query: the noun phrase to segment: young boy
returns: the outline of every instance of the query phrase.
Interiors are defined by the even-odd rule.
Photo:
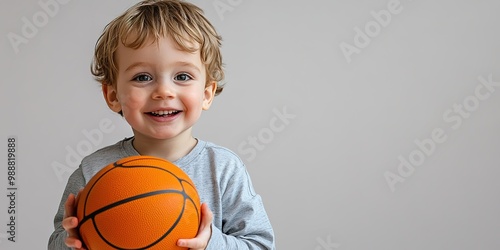
[[[202,10],[189,3],[173,0],[146,0],[135,5],[107,25],[96,46],[92,72],[102,85],[103,95],[110,109],[122,115],[131,126],[134,136],[99,150],[84,158],[77,170],[70,176],[54,221],[55,230],[49,240],[48,249],[80,249],[84,247],[77,231],[78,220],[75,216],[75,196],[96,172],[108,164],[125,157],[135,155],[149,155],[163,158],[172,162],[184,170],[193,179],[203,203],[201,209],[201,223],[197,236],[192,239],[179,239],[177,245],[191,249],[223,250],[262,249],[275,249],[273,230],[259,195],[255,193],[245,167],[240,158],[228,149],[192,137],[192,128],[203,111],[209,108],[215,96],[221,92],[224,87],[217,84],[223,79],[222,59],[220,53],[220,37],[203,15]]]

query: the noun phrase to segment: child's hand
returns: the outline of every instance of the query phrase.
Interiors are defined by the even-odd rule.
[[[211,225],[213,218],[213,214],[206,203],[201,204],[201,221],[197,236],[192,239],[178,239],[177,245],[181,247],[186,247],[192,250],[204,250],[208,244],[211,237],[212,230]]]
[[[79,234],[77,230],[78,223],[78,219],[76,216],[77,199],[74,194],[69,194],[67,201],[65,203],[65,210],[62,225],[68,234],[68,236],[65,241],[66,246],[73,248],[77,250],[84,250],[82,242],[80,239]]]

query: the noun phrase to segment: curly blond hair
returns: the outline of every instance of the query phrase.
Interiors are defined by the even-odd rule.
[[[137,49],[152,39],[156,41],[163,37],[169,36],[184,51],[193,52],[200,49],[201,60],[206,67],[207,77],[207,85],[213,81],[217,82],[216,95],[223,91],[223,84],[220,84],[224,77],[222,58],[220,50],[222,38],[208,20],[204,17],[203,10],[193,4],[178,0],[145,0],[130,7],[127,11],[110,22],[106,27],[96,43],[94,57],[91,67],[91,71],[97,81],[103,84],[115,84],[118,70],[115,58],[115,53],[120,43],[127,47]]]

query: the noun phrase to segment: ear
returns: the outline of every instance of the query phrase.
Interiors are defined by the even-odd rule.
[[[117,112],[117,113],[121,111],[121,105],[118,100],[117,97],[117,92],[116,87],[111,84],[102,83],[102,87],[103,95],[106,102],[108,106],[112,111]]]
[[[202,108],[204,110],[208,110],[215,96],[215,94],[217,87],[217,82],[213,81],[214,82],[210,82],[207,86],[206,84],[204,91],[204,96]]]

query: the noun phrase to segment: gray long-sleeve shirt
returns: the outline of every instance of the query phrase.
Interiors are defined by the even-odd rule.
[[[238,156],[229,150],[209,142],[198,140],[197,144],[191,152],[173,163],[179,167],[189,175],[197,188],[201,201],[207,203],[214,215],[211,238],[206,250],[215,250],[275,249],[274,233],[260,196],[255,193],[251,181],[244,164]],[[70,193],[76,194],[102,168],[122,158],[139,154],[132,145],[133,138],[127,138],[113,145],[101,149],[83,159],[81,165],[69,178],[61,200],[60,205],[54,220],[55,229],[50,237],[48,245],[48,250],[57,250],[70,249],[65,246],[64,241],[67,235],[61,224],[64,211],[64,203]]]

